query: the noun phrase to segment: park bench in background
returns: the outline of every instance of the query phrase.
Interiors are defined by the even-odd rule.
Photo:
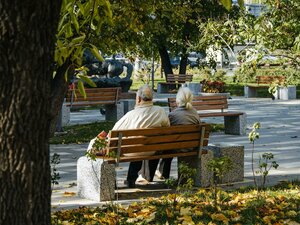
[[[188,82],[192,82],[193,78],[193,75],[189,74],[167,74],[166,81],[167,82],[159,82],[157,85],[157,93],[167,93],[174,90],[176,91],[180,87],[185,83]]]
[[[182,160],[189,163],[190,166],[196,168],[197,172],[195,176],[195,183],[197,186],[202,185],[208,186],[209,182],[205,176],[207,169],[205,165],[208,160],[203,147],[207,146],[209,137],[210,125],[205,123],[195,125],[186,125],[166,127],[126,130],[118,130],[110,131],[108,146],[109,152],[114,152],[115,158],[99,156],[96,161],[90,160],[85,156],[79,158],[77,165],[77,183],[79,196],[97,201],[110,200],[115,198],[115,183],[116,177],[115,170],[115,166],[122,162],[128,162],[155,159],[163,158],[178,157],[178,161]],[[195,149],[187,152],[176,152],[170,153],[168,150],[185,149],[188,148]],[[148,154],[154,151],[158,152],[154,156]],[[129,153],[139,153],[139,156],[133,156]]]
[[[135,104],[135,93],[122,93],[121,88],[117,87],[110,88],[85,88],[86,98],[82,96],[78,89],[74,90],[73,89],[69,89],[66,95],[66,100],[65,105],[69,107],[95,106],[104,107],[105,111],[105,119],[111,121],[116,121],[124,115],[125,113],[133,108]]]
[[[246,133],[246,112],[228,111],[227,112],[228,106],[227,96],[219,96],[194,96],[192,103],[193,107],[197,110],[200,118],[215,117],[224,117],[224,121],[225,133],[228,134],[242,135]],[[176,102],[176,98],[168,98],[169,110],[170,111],[174,110],[177,107]]]
[[[256,79],[256,83],[250,84],[245,85],[244,88],[245,97],[249,97],[248,98],[257,96],[257,90],[261,88],[269,88],[272,83],[277,84],[278,84],[277,89],[277,90],[274,94],[274,98],[277,99],[287,100],[290,99],[296,99],[296,86],[294,85],[285,85],[286,80],[286,76],[257,76]]]

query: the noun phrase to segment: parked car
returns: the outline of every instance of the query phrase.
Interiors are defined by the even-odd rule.
[[[189,52],[188,61],[188,65],[189,63],[190,67],[194,68],[192,67],[198,67],[202,61],[205,61],[205,54],[195,52],[191,52],[190,54]]]

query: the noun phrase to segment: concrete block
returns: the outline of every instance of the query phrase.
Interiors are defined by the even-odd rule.
[[[163,83],[158,83],[157,86],[157,93],[161,94],[162,93],[168,93],[169,91],[169,86],[171,85]]]
[[[295,99],[296,99],[296,86],[292,85],[290,85],[286,87],[278,87],[278,99],[284,100]]]
[[[207,167],[207,164],[209,160],[213,158],[213,152],[211,151],[207,151],[207,154],[202,154],[200,158],[194,156],[186,157],[178,157],[178,166],[183,162],[187,164],[190,168],[196,169],[196,173],[194,178],[194,182],[195,186],[202,187],[207,187],[211,184],[210,183],[212,176],[212,172],[209,171]],[[178,177],[180,177],[179,166],[178,168]]]
[[[213,152],[213,157],[222,157],[226,156],[230,158],[232,162],[233,166],[232,170],[225,174],[223,178],[221,183],[227,183],[234,182],[243,181],[244,177],[244,146],[233,144],[217,143],[219,144],[216,144],[210,145],[204,148],[207,149],[207,150]]]
[[[257,92],[256,88],[253,88],[248,86],[244,86],[244,94],[245,98],[255,97],[257,96]]]
[[[225,134],[243,135],[246,134],[246,130],[247,122],[246,113],[241,114],[243,115],[235,116],[224,116],[224,120]]]
[[[96,161],[91,160],[86,157],[87,156],[83,156],[78,159],[77,164],[77,187],[78,195],[83,198],[90,199],[98,202],[103,201],[109,201],[115,199],[115,186],[116,180],[115,165],[109,164],[102,159],[96,159]]]
[[[67,107],[65,103],[62,105],[62,126],[68,125],[70,122],[70,107]]]

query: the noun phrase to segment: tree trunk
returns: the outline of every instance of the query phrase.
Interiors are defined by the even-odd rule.
[[[170,61],[169,55],[165,46],[159,46],[159,53],[161,58],[162,66],[164,70],[165,76],[165,78],[167,74],[173,74],[172,67]]]
[[[51,187],[50,182],[49,147],[50,107],[50,89],[53,73],[54,46],[61,1],[57,0],[50,1],[44,0],[25,0],[12,3],[10,0],[1,0],[0,5],[0,130],[0,224],[19,225],[50,224]]]
[[[185,55],[181,57],[180,64],[179,74],[186,74],[187,63],[188,61],[188,57],[189,56]]]
[[[68,89],[69,82],[71,74],[74,74],[74,70],[71,68],[69,68],[69,76],[67,80],[66,81],[65,75],[65,71],[68,69],[69,65],[69,60],[66,60],[66,61],[62,66],[57,69],[56,74],[51,84],[51,106],[50,113],[51,117],[50,128],[50,137],[52,137],[56,131],[56,127],[59,116],[66,93]]]
[[[182,55],[180,63],[179,74],[186,74],[186,70],[188,61],[188,55],[187,48],[185,45],[182,49]],[[184,26],[182,37],[182,39],[183,43],[189,43],[190,34],[191,24],[187,21]]]

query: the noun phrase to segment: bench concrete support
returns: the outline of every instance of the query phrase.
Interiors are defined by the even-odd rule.
[[[173,85],[173,84],[162,83],[158,83],[157,86],[157,93],[161,94],[164,93],[168,93],[170,89],[170,85]],[[175,83],[174,85],[175,86]]]
[[[223,178],[221,183],[227,183],[234,182],[243,181],[244,177],[244,146],[233,144],[218,143],[218,144],[211,145],[204,147],[209,152],[213,152],[213,157],[222,157],[226,156],[230,158],[232,162],[233,166],[232,170],[225,174]]]
[[[118,107],[117,105],[119,104],[114,105],[116,104],[111,104],[103,106],[105,107],[105,120],[108,121],[117,121],[118,119],[117,112],[118,114]]]
[[[185,157],[178,157],[178,166],[182,163],[184,162],[185,163],[191,168],[196,169],[196,173],[194,179],[194,185],[198,187],[207,187],[211,184],[210,183],[212,176],[212,172],[209,171],[207,167],[207,163],[213,158],[213,152],[211,151],[207,151],[207,154],[202,154],[200,159],[195,156]],[[179,170],[179,166],[178,169],[178,177],[180,177]]]
[[[62,126],[68,125],[70,121],[70,107],[67,107],[65,103],[62,105],[61,113],[62,111]]]
[[[98,202],[103,201],[109,201],[115,199],[115,183],[116,179],[115,166],[114,164],[109,164],[102,159],[96,159],[96,161],[90,160],[85,156],[83,156],[78,159],[77,164],[77,189],[79,197],[90,199]]]
[[[277,92],[276,91],[275,96],[277,96],[278,99],[283,100],[296,99],[296,86],[292,85],[288,85],[287,87],[278,87]]]
[[[296,99],[296,86],[294,85],[288,85],[287,87],[279,86],[274,94],[275,99],[286,100],[292,99]],[[246,99],[247,98],[256,97],[257,95],[257,88],[259,87],[244,86],[244,91]],[[269,87],[264,87],[267,88]]]
[[[246,134],[246,128],[247,124],[246,117],[246,113],[243,113],[243,114],[236,116],[224,116],[224,120],[225,134],[243,135]]]
[[[118,105],[118,114],[117,116],[118,120],[122,117],[129,111],[133,110],[135,106],[136,102],[134,99],[127,99],[125,100],[121,100],[121,101]]]
[[[256,97],[257,95],[257,89],[249,86],[244,86],[244,94],[245,98],[247,98]]]

